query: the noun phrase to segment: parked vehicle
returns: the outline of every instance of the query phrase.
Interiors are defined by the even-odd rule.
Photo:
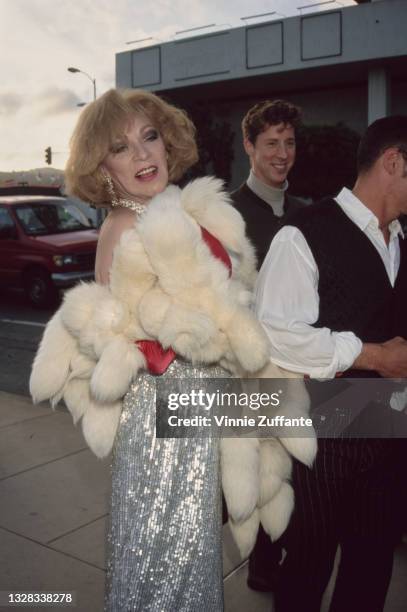
[[[0,196],[0,285],[5,286],[18,286],[23,287],[30,302],[37,307],[45,307],[53,304],[56,300],[59,289],[69,287],[81,280],[93,279],[95,257],[98,232],[80,208],[65,198],[59,197],[24,195]]]

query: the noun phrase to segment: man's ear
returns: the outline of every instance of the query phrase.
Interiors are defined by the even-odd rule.
[[[392,176],[396,173],[399,162],[400,155],[398,149],[395,147],[390,147],[382,153],[381,160],[382,165],[386,172]]]
[[[253,155],[254,151],[254,146],[251,141],[247,138],[244,138],[243,141],[244,148],[247,155],[250,157]]]

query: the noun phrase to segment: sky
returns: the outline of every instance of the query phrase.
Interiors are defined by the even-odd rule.
[[[115,85],[115,53],[140,47],[140,43],[130,45],[126,42],[151,37],[163,42],[180,38],[176,31],[214,23],[222,27],[237,27],[245,24],[240,18],[275,11],[276,15],[251,19],[245,23],[255,23],[284,16],[290,16],[355,4],[353,0],[342,0],[323,4],[319,7],[297,10],[302,6],[313,4],[316,0],[91,0],[0,0],[0,73],[2,77],[0,92],[0,172],[45,167],[45,149],[51,145],[53,153],[52,167],[63,169],[68,155],[70,137],[81,110],[76,104],[93,100],[93,84],[84,74],[72,74],[66,70],[70,66],[78,68],[96,79],[97,96]]]

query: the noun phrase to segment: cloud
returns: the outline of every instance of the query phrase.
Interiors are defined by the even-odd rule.
[[[76,106],[78,102],[89,102],[93,97],[93,84],[82,74],[68,73],[67,66],[76,66],[96,79],[98,96],[115,84],[115,52],[137,48],[124,44],[129,41],[152,36],[162,41],[173,40],[176,31],[202,26],[212,23],[242,26],[241,17],[274,10],[287,15],[299,14],[297,0],[260,0],[225,2],[217,0],[155,0],[151,3],[134,0],[84,0],[73,2],[62,0],[0,0],[1,13],[0,26],[0,40],[7,53],[0,54],[0,71],[3,83],[7,84],[0,95],[0,115],[2,131],[0,142],[0,170],[40,167],[44,165],[44,148],[52,146],[54,163],[60,168],[64,166],[70,136],[81,110]],[[353,3],[353,0],[341,0],[335,5],[326,4],[327,8]]]
[[[66,113],[70,113],[77,110],[77,104],[81,102],[77,95],[72,91],[68,89],[61,89],[57,87],[45,89],[34,98],[33,103],[36,113],[43,116],[58,115]]]
[[[4,93],[0,94],[0,114],[5,116],[10,115],[14,115],[18,112],[21,107],[23,103],[23,96],[15,93],[9,92]]]

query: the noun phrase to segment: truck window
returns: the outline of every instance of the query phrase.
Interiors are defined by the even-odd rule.
[[[0,206],[0,239],[12,239],[16,237],[17,233],[15,225],[13,220],[9,212],[6,208]]]
[[[15,209],[16,214],[26,234],[35,236],[62,233],[92,229],[92,225],[90,221],[83,213],[80,209],[71,203],[67,204],[59,202],[51,203],[27,203],[19,205]]]

